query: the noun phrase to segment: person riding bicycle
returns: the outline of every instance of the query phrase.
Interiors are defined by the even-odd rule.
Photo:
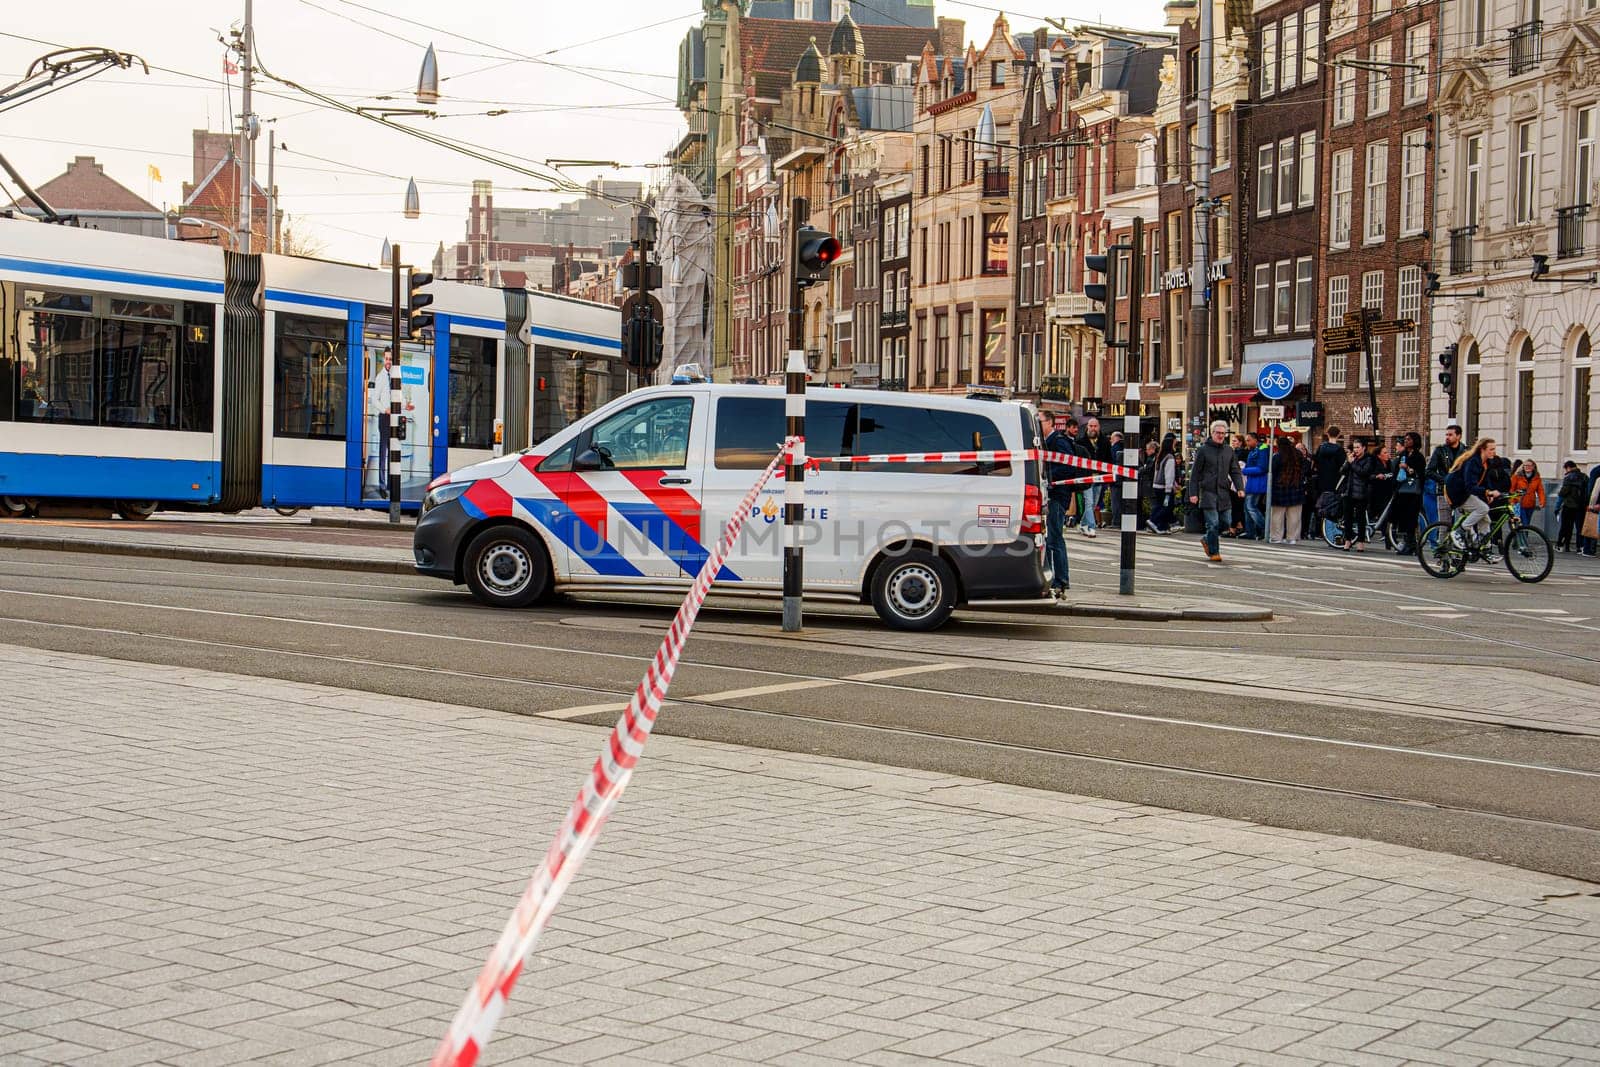
[[[1496,441],[1486,437],[1478,440],[1471,449],[1462,453],[1455,461],[1446,480],[1446,491],[1451,507],[1461,514],[1451,535],[1457,546],[1469,547],[1465,534],[1472,534],[1471,546],[1479,551],[1492,563],[1494,553],[1483,543],[1491,529],[1492,503],[1504,496],[1507,488],[1498,487],[1499,469],[1496,463]]]

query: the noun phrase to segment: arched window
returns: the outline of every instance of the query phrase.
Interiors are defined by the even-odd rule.
[[[1480,434],[1481,366],[1481,352],[1475,340],[1469,346],[1463,363],[1464,369],[1462,387],[1464,399],[1462,406],[1461,420],[1464,438],[1469,442],[1475,440]]]
[[[1575,346],[1573,362],[1573,410],[1571,443],[1574,451],[1583,452],[1590,448],[1590,431],[1593,407],[1592,368],[1593,364],[1590,334],[1585,330],[1579,337]]]
[[[1516,406],[1515,445],[1518,454],[1525,454],[1533,449],[1535,373],[1534,362],[1534,348],[1531,337],[1524,337],[1516,357],[1514,401]]]

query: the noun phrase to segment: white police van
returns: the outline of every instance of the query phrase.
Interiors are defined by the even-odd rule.
[[[691,384],[639,389],[613,401],[528,451],[475,464],[442,477],[430,485],[413,539],[416,569],[466,586],[485,604],[524,607],[553,592],[683,590],[693,581],[739,503],[779,449],[785,430],[784,393],[774,386]],[[925,631],[943,624],[956,606],[1044,600],[1050,583],[1043,552],[1043,500],[1039,463],[917,463],[833,465],[807,468],[804,585],[807,598],[870,602],[891,627]],[[811,388],[807,396],[806,449],[810,457],[966,451],[1016,451],[1038,447],[1036,414],[1024,404],[892,392]],[[716,582],[719,594],[781,596],[784,486],[781,470],[764,488]]]

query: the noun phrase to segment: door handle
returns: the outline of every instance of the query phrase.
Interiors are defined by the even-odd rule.
[[[693,479],[686,477],[662,477],[658,483],[661,486],[678,485],[684,485],[691,484]]]

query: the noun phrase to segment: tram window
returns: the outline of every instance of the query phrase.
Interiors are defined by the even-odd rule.
[[[93,424],[96,416],[95,375],[96,320],[87,316],[25,310],[17,317],[17,335],[28,338],[27,344],[18,346],[18,391],[15,416],[22,421]]]
[[[48,290],[27,290],[24,294],[23,304],[25,308],[46,311],[56,311],[85,314],[91,314],[93,297],[88,294],[71,293]]]
[[[213,426],[214,354],[213,342],[215,309],[211,304],[186,303],[183,308],[183,323],[179,352],[178,430],[194,432],[211,432]]]
[[[122,318],[151,319],[165,321],[173,321],[176,317],[176,309],[174,304],[167,302],[112,297],[109,301],[111,316]]]
[[[168,429],[174,425],[173,397],[175,384],[177,327],[173,324],[112,318],[101,320],[99,353],[100,359],[100,424],[110,426]]]
[[[10,283],[0,282],[0,421],[12,421],[17,417],[18,389],[20,374],[20,348],[16,330],[19,317],[16,302],[18,298],[16,286]]]
[[[608,469],[684,469],[687,465],[691,424],[694,400],[690,397],[670,397],[649,400],[632,406],[608,418],[593,429],[590,448],[601,455]]]
[[[452,334],[449,341],[449,447],[469,449],[491,449],[494,445],[495,396],[497,369],[497,342],[493,339]]]
[[[282,437],[333,440],[344,440],[348,388],[346,325],[343,321],[283,314],[276,315],[276,358],[274,362],[274,435]]]

